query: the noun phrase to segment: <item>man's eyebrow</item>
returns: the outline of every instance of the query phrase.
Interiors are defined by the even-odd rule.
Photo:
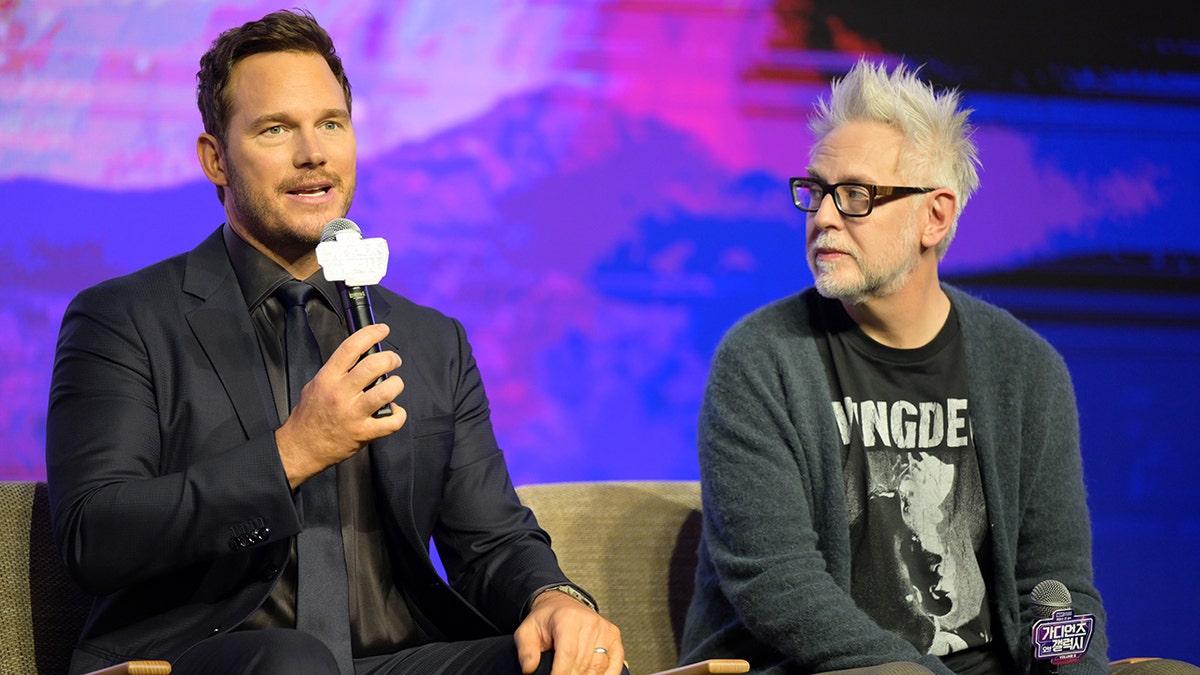
[[[258,127],[273,122],[289,122],[295,119],[293,115],[282,111],[263,114],[251,121],[251,127]],[[349,120],[350,116],[349,112],[343,108],[329,108],[319,113],[318,119],[336,119]]]
[[[350,119],[350,115],[349,111],[343,108],[330,108],[325,110],[321,116],[322,119],[336,118],[339,119]]]
[[[249,127],[254,128],[265,125],[269,123],[285,121],[289,119],[288,115],[282,112],[271,112],[259,116],[251,120]]]
[[[871,185],[875,184],[873,179],[867,178],[865,175],[855,173],[840,177],[839,183],[857,183],[867,185]],[[819,172],[810,167],[806,168],[807,176],[829,184],[834,184]]]

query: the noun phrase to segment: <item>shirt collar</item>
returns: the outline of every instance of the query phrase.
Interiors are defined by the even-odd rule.
[[[222,229],[224,243],[246,304],[250,311],[254,310],[276,291],[280,285],[293,278],[286,270],[244,240],[227,222]],[[325,279],[323,269],[319,269],[305,281],[317,289],[328,306],[335,309],[341,306],[339,289],[335,283]],[[339,317],[343,314],[338,310]]]

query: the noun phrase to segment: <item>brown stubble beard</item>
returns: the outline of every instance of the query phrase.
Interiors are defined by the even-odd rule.
[[[274,208],[272,200],[261,192],[248,189],[245,182],[233,165],[226,166],[228,185],[242,218],[242,226],[250,231],[245,233],[276,254],[290,260],[294,260],[312,251],[319,244],[322,231],[329,218],[311,227],[291,227],[280,209]],[[344,217],[353,202],[355,186],[345,189],[341,176],[319,172],[310,172],[275,188],[274,196],[284,195],[299,185],[316,181],[330,182],[333,190],[342,195],[342,204],[336,217]]]

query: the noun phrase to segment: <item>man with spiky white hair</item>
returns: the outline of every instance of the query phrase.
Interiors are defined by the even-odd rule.
[[[714,358],[698,426],[705,523],[695,593],[683,638],[683,660],[733,655],[751,661],[757,672],[792,673],[874,668],[874,672],[1018,673],[1031,666],[1032,591],[1043,580],[1058,580],[1070,591],[1075,613],[1095,615],[1095,628],[1086,658],[1062,668],[1064,673],[1107,672],[1105,614],[1093,581],[1091,537],[1083,482],[1075,397],[1065,363],[1048,343],[1007,313],[941,282],[938,271],[964,206],[978,186],[977,154],[967,116],[956,91],[936,91],[908,68],[860,62],[818,103],[811,126],[816,140],[803,173],[789,181],[794,203],[806,218],[806,255],[816,286],[761,308],[739,321],[724,337]]]

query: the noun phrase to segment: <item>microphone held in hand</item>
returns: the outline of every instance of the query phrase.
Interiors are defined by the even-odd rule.
[[[318,262],[323,268],[326,279],[336,282],[340,292],[349,330],[353,332],[375,323],[369,295],[366,286],[377,284],[386,272],[388,255],[386,242],[381,238],[364,239],[358,226],[350,219],[338,218],[326,223],[316,250]],[[377,418],[392,415],[391,406],[385,406],[372,414]],[[382,348],[376,343],[363,356],[380,352]],[[369,389],[385,379],[386,373],[366,388]]]
[[[1037,675],[1057,675],[1060,665],[1079,661],[1084,657],[1091,641],[1095,625],[1095,617],[1091,615],[1075,615],[1071,605],[1071,595],[1065,585],[1056,580],[1045,580],[1036,585],[1030,593],[1030,600],[1035,619],[1032,629],[1032,674]]]

